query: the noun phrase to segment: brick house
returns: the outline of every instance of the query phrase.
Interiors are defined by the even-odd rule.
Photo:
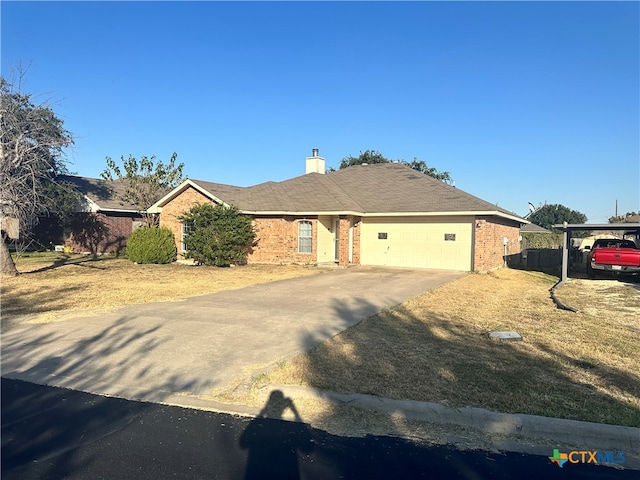
[[[119,199],[124,195],[123,186],[118,181],[110,182],[100,179],[75,176],[64,176],[62,179],[72,184],[82,195],[81,203],[71,225],[62,235],[66,244],[71,245],[74,252],[87,253],[100,253],[119,252],[124,249],[128,238],[133,230],[142,224],[142,213],[133,205]]]
[[[177,218],[196,203],[232,205],[253,218],[258,240],[247,256],[250,263],[335,263],[341,266],[354,265],[378,265],[474,271],[487,271],[503,265],[505,252],[510,255],[520,251],[519,237],[521,225],[529,222],[514,214],[399,163],[360,165],[325,174],[324,160],[315,149],[312,157],[307,157],[307,174],[280,182],[268,182],[249,187],[240,187],[190,179],[185,181],[151,207],[149,211],[160,214],[160,225],[171,229],[175,235],[179,255],[185,252],[183,238],[185,227]]]

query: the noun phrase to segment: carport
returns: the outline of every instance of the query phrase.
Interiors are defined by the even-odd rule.
[[[576,231],[621,231],[625,234],[635,235],[634,241],[638,247],[640,240],[640,223],[619,223],[615,224],[557,224],[552,227],[563,231],[562,275],[561,273],[561,281],[565,281],[568,277],[569,257],[569,248],[571,237],[571,232]]]

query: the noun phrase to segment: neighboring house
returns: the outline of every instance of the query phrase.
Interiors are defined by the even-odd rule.
[[[121,251],[126,245],[127,240],[133,230],[141,224],[142,216],[136,206],[120,200],[125,193],[123,185],[119,181],[108,182],[102,179],[73,176],[64,176],[60,179],[70,182],[82,195],[82,200],[71,226],[64,234],[65,242],[71,245],[75,252],[105,253]]]
[[[160,225],[170,228],[175,236],[179,254],[184,253],[184,234],[188,226],[181,224],[177,218],[197,203],[232,205],[253,218],[257,233],[257,242],[249,252],[248,261],[254,263],[317,263],[334,262],[340,265],[378,265],[471,271],[486,271],[504,265],[505,245],[507,255],[519,252],[520,227],[527,221],[512,213],[399,163],[360,165],[324,174],[325,162],[314,149],[313,156],[307,158],[307,174],[281,182],[269,182],[249,187],[241,187],[188,179],[150,207],[149,212],[160,213]]]

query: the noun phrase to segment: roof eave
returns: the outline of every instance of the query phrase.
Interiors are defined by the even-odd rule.
[[[102,212],[107,212],[128,213],[138,214],[142,215],[146,212],[142,210],[124,209],[106,208],[101,208],[97,211]],[[146,213],[150,213],[152,212],[148,212]]]
[[[487,216],[497,216],[525,224],[530,223],[530,222],[520,217],[496,210],[490,211],[485,211],[469,210],[467,211],[437,211],[415,212],[368,212],[362,215],[365,217],[371,217],[388,216],[397,217],[420,216],[474,216],[478,215]]]
[[[88,213],[109,212],[126,213],[142,214],[145,212],[135,209],[131,209],[121,208],[123,209],[105,207],[101,206],[97,203],[89,198],[88,196],[84,195],[84,203],[77,211],[79,212]]]
[[[474,216],[478,215],[489,216],[497,216],[527,225],[530,222],[517,216],[498,211],[453,211],[435,212],[431,211],[425,212],[371,212],[349,211],[315,211],[311,210],[305,211],[292,211],[274,210],[272,211],[240,210],[242,214],[261,216],[279,216],[277,215],[300,216],[306,215],[321,216],[350,215],[364,217],[404,217],[427,216],[431,217],[438,216]]]
[[[363,216],[363,212],[351,211],[274,211],[260,211],[244,210],[240,210],[241,214],[260,216],[281,216],[279,215],[288,216],[331,216],[342,215]]]

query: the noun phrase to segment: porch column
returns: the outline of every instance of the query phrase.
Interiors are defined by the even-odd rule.
[[[561,281],[565,281],[568,277],[568,263],[569,233],[568,229],[564,228],[563,231],[563,245],[562,262],[562,266]]]
[[[350,229],[351,223],[350,218],[341,216],[339,219],[339,259],[338,266],[349,266],[349,247]]]

